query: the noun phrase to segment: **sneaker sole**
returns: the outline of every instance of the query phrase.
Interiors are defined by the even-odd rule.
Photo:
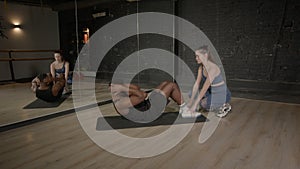
[[[201,113],[190,114],[186,114],[182,113],[181,116],[183,118],[196,118],[202,115]]]

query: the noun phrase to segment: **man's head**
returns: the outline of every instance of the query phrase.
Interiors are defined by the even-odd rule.
[[[51,77],[50,73],[42,73],[37,76],[37,78],[41,81],[39,82],[43,83],[47,85],[52,81],[52,77]]]

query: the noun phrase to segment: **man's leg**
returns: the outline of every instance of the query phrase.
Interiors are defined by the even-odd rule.
[[[159,89],[165,94],[166,98],[172,97],[171,98],[179,105],[180,105],[184,103],[183,98],[181,94],[180,90],[177,84],[173,82],[163,82],[162,84],[157,87],[157,89]]]
[[[184,101],[179,88],[177,84],[172,82],[169,82],[164,85],[161,86],[161,88],[159,88],[165,95],[167,98],[170,97],[179,105],[180,105],[180,110],[179,112],[183,118],[195,118],[201,116],[201,113],[195,112],[191,112],[187,110],[189,109],[185,106]]]

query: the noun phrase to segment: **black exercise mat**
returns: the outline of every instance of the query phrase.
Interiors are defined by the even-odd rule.
[[[40,99],[37,99],[30,103],[24,107],[22,108],[25,109],[30,109],[45,108],[53,108],[57,107],[63,102],[71,95],[69,94],[64,94],[58,101],[54,102],[47,102]]]
[[[117,129],[135,128],[146,127],[164,125],[172,125],[176,119],[179,114],[177,113],[179,112],[170,112],[166,113],[163,113],[160,117],[153,121],[149,123],[137,123],[127,119],[125,117],[121,116],[115,116],[99,117],[97,120],[96,130],[100,131],[101,130],[109,130],[110,128]],[[176,124],[177,124],[198,123],[207,121],[207,118],[202,115],[195,119],[193,118],[185,118],[179,117],[179,118]],[[107,123],[109,124],[111,126],[107,126]],[[107,122],[106,124],[105,121]]]

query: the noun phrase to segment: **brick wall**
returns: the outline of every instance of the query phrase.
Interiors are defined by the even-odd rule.
[[[266,81],[300,82],[299,74],[300,70],[299,47],[300,43],[299,38],[299,17],[299,11],[300,1],[292,0],[271,0],[267,1],[261,0],[254,1],[250,0],[229,0],[225,1],[221,0],[208,1],[198,0],[183,0],[179,2],[179,15],[198,26],[210,39],[217,50],[223,63],[227,79],[242,79]]]
[[[227,79],[232,80],[238,79],[258,81],[293,82],[300,82],[300,61],[299,57],[300,51],[300,34],[299,21],[300,1],[294,0],[215,0],[211,1],[197,0],[177,0],[177,15],[191,22],[201,29],[211,41],[218,52],[221,60],[223,64]],[[135,3],[123,3],[104,4],[79,10],[79,31],[84,26],[88,25],[91,28],[92,32],[109,22],[119,17],[137,12],[137,7]],[[131,37],[116,46],[110,51],[99,69],[100,73],[107,74],[106,78],[110,78],[114,69],[126,56],[137,50],[136,37]],[[60,20],[65,20],[61,26],[61,42],[62,48],[70,50],[74,49],[75,32],[74,11],[60,11]],[[173,1],[156,1],[144,0],[139,2],[139,12],[154,11],[170,13],[175,13]],[[158,36],[149,35],[145,36],[141,36],[139,49],[150,47],[158,47],[172,51],[172,40]],[[191,68],[196,73],[197,66],[195,62],[193,51],[179,43],[178,49],[179,54],[182,58]],[[111,11],[114,16],[110,18],[94,19],[90,17],[95,9],[107,9]],[[150,71],[149,76],[145,76],[149,83],[152,76],[159,73]]]

